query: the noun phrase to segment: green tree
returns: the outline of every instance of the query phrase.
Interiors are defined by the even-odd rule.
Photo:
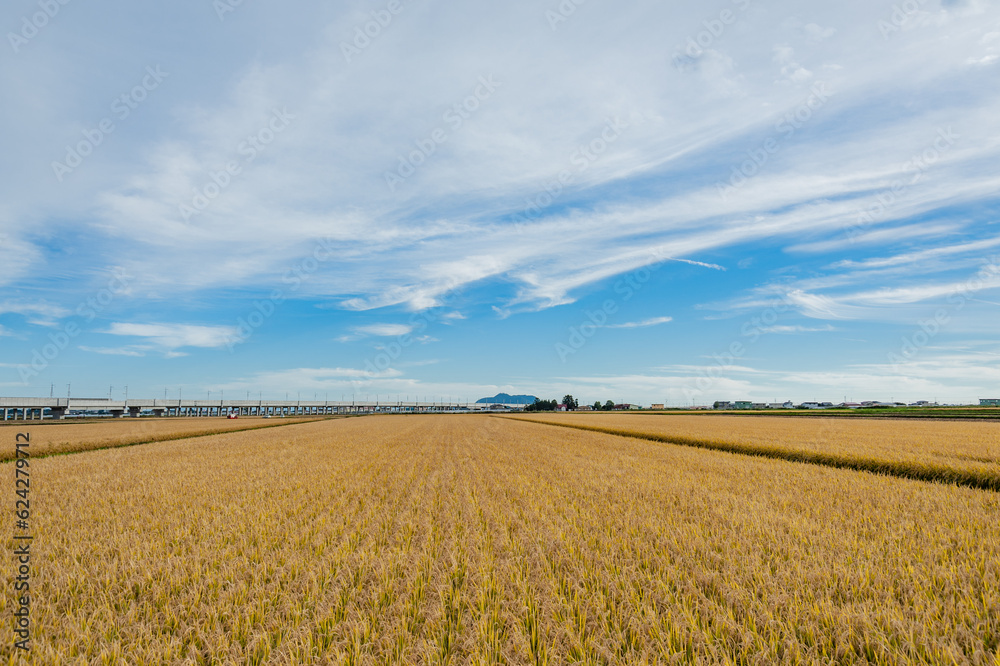
[[[593,410],[597,411],[602,409],[602,405],[601,405],[600,401],[596,401],[593,405]]]
[[[544,400],[536,399],[535,403],[526,406],[525,411],[527,412],[550,411],[554,411],[558,404],[555,400]]]
[[[603,407],[604,412],[605,411],[612,411],[614,408],[615,403],[611,400],[607,400],[609,401],[606,401]]]
[[[562,404],[566,405],[566,410],[575,410],[578,406],[577,402],[572,395],[568,394],[564,396]]]

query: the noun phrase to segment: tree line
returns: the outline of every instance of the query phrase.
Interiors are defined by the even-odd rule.
[[[561,403],[554,400],[544,400],[538,399],[532,404],[526,406],[525,411],[530,412],[555,411],[560,404],[566,405],[567,410],[577,410],[579,407],[579,402],[570,394],[566,394]],[[610,411],[614,409],[615,404],[612,400],[608,400],[603,404],[599,401],[595,401],[592,407],[594,411]]]

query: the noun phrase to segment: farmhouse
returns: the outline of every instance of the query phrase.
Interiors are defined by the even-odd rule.
[[[994,398],[992,399],[980,399],[980,406],[1000,407],[1000,398]]]

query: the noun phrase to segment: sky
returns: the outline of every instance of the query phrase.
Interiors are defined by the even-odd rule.
[[[5,92],[0,108],[0,395],[151,397],[473,400],[503,391],[551,398],[688,405],[724,400],[924,400],[963,403],[1000,395],[1000,3],[988,0],[603,2],[592,0],[263,2],[208,0],[151,3],[9,0],[0,11],[0,81]]]

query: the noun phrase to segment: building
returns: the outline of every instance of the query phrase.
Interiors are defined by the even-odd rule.
[[[664,404],[660,403],[654,403],[650,405],[650,409],[653,410],[663,410],[664,408]]]
[[[724,410],[733,409],[733,403],[726,401],[716,401],[713,405],[713,409],[720,410]]]
[[[749,401],[736,401],[734,404],[734,408],[740,410],[738,409],[743,409],[748,410],[753,408],[753,403]]]
[[[770,409],[794,409],[794,405],[792,401],[786,401],[782,403],[770,403],[769,406]]]
[[[752,409],[757,410],[763,410],[768,408],[768,407],[767,403],[753,403],[752,408]]]
[[[980,399],[980,407],[1000,407],[1000,398],[995,398],[991,399]]]

